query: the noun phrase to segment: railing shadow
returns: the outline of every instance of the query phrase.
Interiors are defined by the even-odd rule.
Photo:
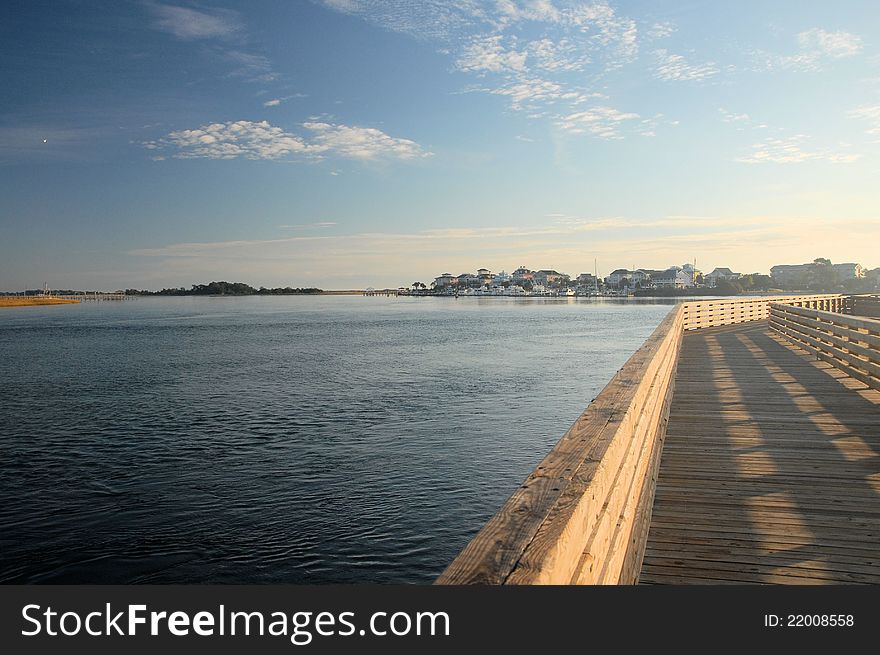
[[[804,353],[786,345],[761,322],[711,329],[685,335],[670,420],[641,580],[647,582],[880,583],[880,546],[880,404],[846,386]]]

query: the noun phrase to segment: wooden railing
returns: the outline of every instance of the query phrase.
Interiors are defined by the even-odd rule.
[[[689,330],[726,325],[757,320],[766,320],[769,316],[769,307],[771,303],[784,303],[800,307],[806,307],[835,312],[846,312],[848,296],[838,294],[822,294],[818,295],[775,296],[725,299],[719,300],[693,301],[684,304],[684,329]]]
[[[851,313],[855,315],[864,316],[874,318],[880,318],[880,296],[872,295],[857,295],[852,297],[851,302]]]
[[[796,307],[774,302],[771,306],[770,327],[801,347],[813,353],[820,359],[828,362],[875,389],[880,389],[880,321],[872,319]]]
[[[682,336],[683,306],[676,306],[637,352],[631,357],[540,464],[436,581],[440,584],[632,584],[638,579],[651,514],[656,478],[671,399],[676,365]]]

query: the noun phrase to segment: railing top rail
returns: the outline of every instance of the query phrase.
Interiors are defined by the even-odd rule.
[[[771,310],[775,310],[779,312],[788,312],[811,318],[817,318],[823,321],[841,325],[857,329],[863,329],[873,332],[880,332],[880,319],[844,314],[815,309],[797,307],[783,303],[771,303]]]
[[[724,298],[720,299],[694,300],[690,300],[682,304],[688,309],[699,308],[705,306],[740,304],[757,304],[775,302],[796,301],[828,300],[847,297],[846,294],[803,294],[797,295],[757,296]]]

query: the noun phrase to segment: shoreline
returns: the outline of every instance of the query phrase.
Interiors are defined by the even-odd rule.
[[[80,304],[79,300],[64,299],[58,298],[24,298],[11,296],[13,297],[0,297],[0,308],[5,307],[43,306],[48,305],[73,304]]]

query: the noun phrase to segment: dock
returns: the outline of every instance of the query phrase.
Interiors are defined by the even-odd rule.
[[[676,306],[504,505],[439,577],[438,584],[849,584],[880,583],[880,320],[852,314],[860,300],[849,296],[826,294],[692,302]]]

